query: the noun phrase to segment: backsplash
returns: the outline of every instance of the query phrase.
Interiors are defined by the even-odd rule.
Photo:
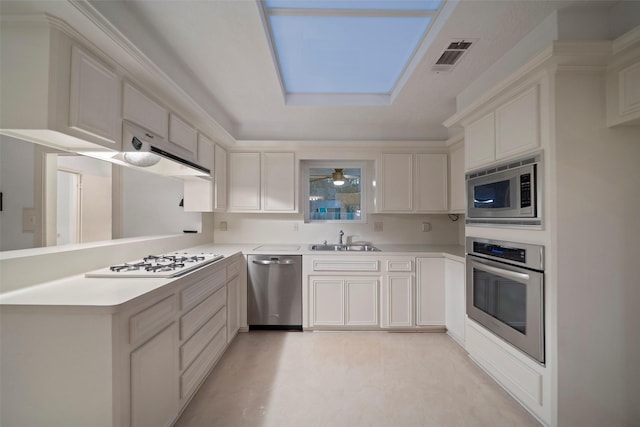
[[[352,224],[304,223],[303,214],[239,214],[217,213],[214,216],[214,243],[320,243],[326,240],[330,243],[338,242],[340,229],[344,231],[344,242],[370,242],[374,244],[458,244],[461,240],[459,233],[465,228],[458,226],[464,219],[462,215],[455,223],[445,214],[433,215],[393,214],[375,214],[369,215],[367,224]],[[376,223],[382,223],[382,231],[373,231]],[[422,232],[423,223],[429,223],[430,231]],[[226,231],[220,230],[224,223],[226,223]]]

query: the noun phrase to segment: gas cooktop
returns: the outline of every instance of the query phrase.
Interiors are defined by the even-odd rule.
[[[170,278],[182,275],[201,267],[205,265],[224,258],[222,254],[209,253],[175,252],[161,255],[149,255],[141,259],[112,266],[86,273],[84,277],[95,278],[144,278],[148,277],[165,278]]]

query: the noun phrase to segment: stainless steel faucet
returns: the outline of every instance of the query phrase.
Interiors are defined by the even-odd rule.
[[[339,244],[342,245],[343,243],[343,238],[344,234],[343,230],[340,230],[339,235]]]

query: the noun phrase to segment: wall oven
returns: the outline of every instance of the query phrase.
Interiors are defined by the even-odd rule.
[[[466,222],[470,224],[506,224],[532,226],[541,226],[541,202],[542,198],[541,165],[541,155],[537,155],[496,166],[483,170],[466,173],[467,193],[467,211]]]
[[[467,298],[466,311],[469,318],[480,324],[499,337],[541,363],[545,363],[544,328],[544,250],[543,246],[469,237],[466,240]]]

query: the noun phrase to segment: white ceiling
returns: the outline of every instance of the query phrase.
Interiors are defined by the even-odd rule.
[[[293,106],[285,104],[257,3],[253,0],[143,0],[109,1],[90,1],[101,14],[156,64],[237,140],[390,140],[417,141],[446,139],[451,135],[442,123],[456,112],[456,96],[555,10],[576,2],[541,0],[461,0],[391,105],[381,106]],[[451,72],[437,74],[431,70],[432,65],[453,38],[478,40]]]

